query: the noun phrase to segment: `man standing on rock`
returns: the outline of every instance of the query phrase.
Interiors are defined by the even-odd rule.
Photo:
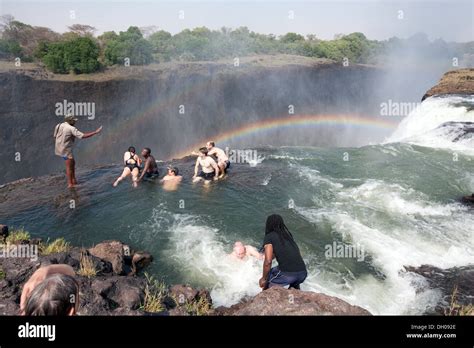
[[[55,154],[61,157],[65,160],[66,168],[66,174],[68,182],[68,188],[73,188],[78,184],[75,176],[75,161],[72,150],[74,144],[75,138],[83,139],[88,138],[100,133],[102,129],[102,126],[93,132],[85,133],[80,132],[74,125],[78,119],[71,115],[66,115],[63,123],[58,124],[55,128],[54,132],[55,144]]]

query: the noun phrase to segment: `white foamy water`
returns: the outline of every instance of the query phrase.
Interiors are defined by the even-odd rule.
[[[396,130],[387,140],[387,142],[399,142],[412,137],[420,135],[436,128],[446,122],[474,122],[474,112],[467,110],[466,106],[462,106],[462,103],[474,104],[474,96],[445,96],[441,97],[431,97],[426,99],[401,122]]]
[[[215,306],[230,306],[261,291],[258,285],[262,270],[262,262],[253,258],[240,262],[228,257],[236,238],[242,238],[244,243],[262,240],[265,214],[272,212],[279,213],[292,220],[288,226],[294,234],[308,268],[308,276],[301,289],[326,293],[367,309],[374,314],[421,314],[435,307],[442,294],[437,290],[418,291],[427,281],[421,276],[404,272],[404,266],[432,265],[443,269],[471,264],[474,260],[474,213],[466,207],[456,202],[457,198],[474,190],[474,175],[469,171],[470,157],[468,152],[473,138],[465,130],[474,119],[465,103],[474,103],[474,98],[451,96],[440,98],[429,98],[405,119],[386,144],[347,149],[351,160],[343,162],[341,149],[286,148],[263,151],[267,160],[252,168],[256,186],[242,184],[238,175],[248,174],[248,165],[234,167],[235,172],[220,188],[219,195],[213,195],[212,188],[201,195],[195,189],[187,194],[180,191],[186,201],[186,210],[172,210],[172,203],[155,206],[149,220],[140,225],[140,233],[133,232],[129,238],[145,244],[156,244],[164,266],[163,271],[194,286],[209,288]],[[336,241],[363,248],[365,257],[363,261],[348,258],[340,260],[328,259],[322,251],[327,244]],[[416,145],[437,148],[459,149],[468,154],[455,163],[444,150],[427,149]],[[287,208],[288,201],[294,202],[294,208]]]
[[[342,188],[332,184],[331,189],[337,191],[334,200],[326,203],[324,208],[296,207],[296,211],[309,221],[317,225],[327,221],[346,243],[362,246],[366,254],[371,257],[371,263],[384,274],[385,279],[381,280],[371,275],[357,278],[347,279],[341,284],[341,275],[324,272],[311,272],[302,289],[319,291],[336,296],[363,307],[375,314],[414,314],[423,312],[437,303],[440,295],[438,291],[434,290],[417,293],[415,284],[425,282],[421,277],[402,272],[404,265],[417,266],[428,264],[443,268],[466,265],[474,261],[474,215],[465,207],[457,203],[445,204],[433,203],[425,195],[410,188],[377,180],[367,180],[364,184],[351,188]],[[331,179],[327,177],[322,179],[320,174],[301,168],[305,175],[314,186]]]
[[[189,279],[193,279],[199,283],[206,283],[211,290],[211,297],[215,306],[225,305],[229,306],[239,302],[244,296],[253,296],[261,291],[258,285],[258,280],[261,276],[262,262],[251,257],[241,261],[229,257],[234,241],[226,241],[218,236],[219,230],[202,222],[198,217],[191,215],[173,214],[174,222],[169,230],[171,234],[170,239],[174,246],[175,260],[184,268],[180,271],[187,272]]]

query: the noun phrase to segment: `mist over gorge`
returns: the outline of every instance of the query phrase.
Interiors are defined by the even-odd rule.
[[[78,128],[82,131],[89,131],[103,124],[104,132],[98,137],[85,142],[78,141],[76,151],[83,166],[121,162],[121,152],[129,146],[150,147],[158,160],[170,158],[198,143],[209,140],[226,131],[264,120],[304,115],[349,115],[397,122],[401,117],[379,117],[381,103],[394,100],[418,101],[436,77],[437,73],[420,74],[417,84],[407,84],[404,92],[400,93],[399,82],[387,83],[388,70],[380,67],[352,64],[347,66],[327,60],[282,55],[243,58],[239,66],[234,66],[232,60],[220,62],[168,63],[144,67],[116,68],[104,72],[86,76],[60,76],[51,74],[37,67],[5,68],[0,71],[0,116],[3,121],[1,143],[3,149],[0,160],[15,164],[4,168],[0,177],[0,183],[24,177],[54,173],[62,168],[62,163],[54,156],[52,130],[60,122],[69,102],[85,112],[79,117]],[[354,128],[351,123],[346,124],[285,128],[251,134],[226,145],[237,147],[254,147],[261,145],[358,146],[380,141],[389,134],[372,129]],[[409,73],[399,74],[399,80],[406,81]],[[20,160],[14,161],[19,154]]]

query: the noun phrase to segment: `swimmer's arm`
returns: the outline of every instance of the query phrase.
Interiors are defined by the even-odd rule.
[[[199,161],[199,157],[196,161],[194,173],[194,177],[196,177],[198,173]]]
[[[138,180],[139,181],[141,181],[144,176],[147,172],[149,168],[150,164],[150,160],[152,159],[148,158],[147,158],[145,162],[145,164],[142,172]]]
[[[141,164],[141,160],[139,156],[137,155],[136,154],[134,158],[137,163],[137,164],[140,168]]]
[[[213,162],[212,160],[211,164],[215,172],[214,180],[217,180],[219,175],[219,168],[214,160]]]
[[[212,149],[208,151],[208,155],[212,155],[216,154],[217,150],[216,152],[215,148]]]
[[[261,260],[265,259],[264,258],[264,255],[258,252],[256,248],[252,246],[248,245],[247,244],[246,248],[248,251],[249,255]]]
[[[271,268],[273,256],[273,248],[272,244],[267,244],[264,246],[265,252],[264,250],[264,255],[263,272],[262,277],[259,282],[260,287],[263,288],[265,287],[269,273]]]

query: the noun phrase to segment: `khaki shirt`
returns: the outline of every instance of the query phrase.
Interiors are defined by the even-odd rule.
[[[78,129],[66,122],[57,125],[54,131],[55,143],[55,154],[59,156],[63,157],[67,156],[68,157],[72,156],[72,146],[73,148],[75,138],[81,139],[84,134],[78,130]]]

